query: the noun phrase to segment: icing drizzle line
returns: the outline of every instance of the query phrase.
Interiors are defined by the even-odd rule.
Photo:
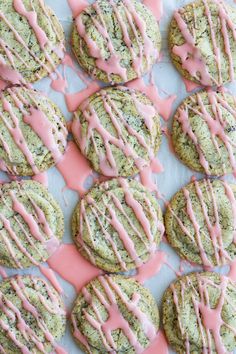
[[[120,5],[126,16],[126,22],[124,19],[119,9],[117,9],[117,5],[113,0],[109,0],[109,3],[112,8],[113,13],[116,17],[117,22],[121,29],[124,42],[130,53],[132,61],[132,68],[139,78],[145,70],[143,69],[144,59],[149,70],[151,66],[150,58],[156,58],[157,60],[159,54],[152,41],[146,33],[147,29],[145,21],[140,16],[134,5],[127,0],[124,0]],[[86,8],[75,20],[77,30],[80,36],[85,42],[88,48],[90,56],[94,58],[96,62],[96,66],[107,74],[109,81],[112,82],[111,74],[119,75],[123,81],[128,81],[126,68],[123,67],[119,53],[115,50],[112,39],[109,33],[103,16],[103,12],[98,3],[97,2],[92,5],[97,14],[90,16],[93,25],[101,36],[102,36],[106,44],[110,54],[109,58],[104,58],[100,49],[95,41],[87,34],[85,25],[83,22],[84,13],[89,15],[89,11]],[[138,45],[138,54],[134,49],[129,32],[129,27],[131,28]],[[80,44],[80,52],[83,56],[83,48]]]
[[[107,311],[107,319],[104,321],[101,316],[98,308],[89,291],[85,286],[82,290],[82,293],[87,304],[89,304],[95,315],[93,318],[84,308],[83,314],[92,327],[99,332],[104,346],[106,350],[115,354],[119,349],[116,345],[112,336],[112,331],[120,328],[127,338],[131,346],[135,349],[135,353],[142,353],[144,350],[143,346],[140,344],[136,335],[128,322],[122,314],[119,309],[117,298],[123,303],[129,312],[131,312],[140,323],[142,327],[143,332],[150,342],[155,339],[157,330],[154,325],[144,312],[142,312],[139,306],[139,302],[141,297],[138,293],[134,293],[131,300],[129,300],[116,281],[112,279],[113,278],[106,275],[97,278],[103,290],[102,291],[92,283],[92,289],[98,300]],[[74,336],[85,346],[89,353],[91,353],[91,348],[87,338],[80,330],[78,326],[78,323],[75,312],[73,312],[71,318],[73,328]]]
[[[219,354],[224,354],[229,352],[224,345],[220,331],[222,326],[233,332],[234,336],[236,335],[236,329],[223,320],[222,313],[226,300],[229,306],[232,306],[232,311],[235,312],[234,306],[230,304],[227,294],[227,288],[230,282],[229,278],[224,276],[220,276],[220,284],[216,284],[213,280],[207,278],[207,274],[201,273],[196,273],[196,277],[197,283],[196,288],[190,276],[187,276],[179,280],[178,283],[180,285],[181,303],[184,307],[185,292],[187,288],[192,293],[191,300],[193,304],[193,310],[195,314],[199,330],[202,343],[202,348],[199,348],[203,354],[211,354],[216,351]],[[181,319],[180,315],[181,307],[175,284],[171,284],[170,288],[171,288],[173,295],[173,301],[174,301],[177,313],[179,326],[183,340],[185,338],[185,349],[187,354],[190,354],[192,344],[195,350],[196,346],[196,343],[192,343]],[[209,288],[213,288],[216,291],[220,291],[220,295],[216,306],[213,309],[210,304],[209,292]],[[213,347],[212,338],[215,342]]]
[[[33,31],[44,56],[48,63],[46,65],[44,60],[40,59],[36,53],[29,47],[22,37],[17,31],[4,13],[0,12],[0,18],[12,32],[16,41],[21,44],[24,49],[35,62],[49,74],[54,81],[52,71],[55,71],[57,76],[62,79],[61,74],[56,69],[56,64],[50,53],[52,52],[58,56],[58,60],[63,57],[64,47],[63,41],[57,29],[49,15],[43,0],[38,0],[38,4],[48,23],[48,25],[54,32],[59,44],[57,47],[52,47],[52,44],[44,31],[40,26],[38,22],[37,14],[31,1],[32,10],[27,11],[22,0],[13,0],[13,6],[15,10],[20,16],[25,17]],[[15,62],[17,58],[24,66],[26,71],[30,69],[28,63],[17,52],[1,39],[0,44],[1,49],[5,52],[6,61],[1,55],[0,62],[0,75],[5,81],[10,81],[14,84],[26,84],[25,79],[18,72]],[[37,79],[41,79],[40,74],[36,73]]]
[[[122,131],[126,129],[127,131],[147,153],[150,161],[155,157],[153,149],[154,141],[151,141],[149,145],[140,133],[130,125],[129,125],[117,106],[115,102],[111,97],[108,90],[101,90],[98,97],[102,99],[104,109],[108,115],[116,132],[116,135],[112,135],[103,125],[100,120],[96,111],[87,98],[80,107],[83,117],[88,124],[87,131],[85,137],[81,133],[81,124],[77,113],[75,113],[75,118],[72,124],[72,132],[79,144],[82,152],[85,156],[88,149],[88,143],[92,143],[99,158],[99,167],[103,175],[113,177],[117,177],[119,173],[116,161],[112,151],[112,146],[119,148],[123,152],[125,156],[133,159],[138,170],[142,170],[149,163],[143,157],[139,156],[133,148],[127,141],[127,139]],[[154,118],[156,114],[155,108],[151,105],[147,105],[139,102],[134,91],[131,91],[132,98],[139,114],[143,118],[146,128],[151,134],[154,122]],[[97,132],[103,141],[105,149],[105,155],[99,151],[99,148],[96,144],[94,133]],[[128,89],[121,87],[117,88],[121,90],[128,90]]]
[[[201,2],[204,7],[204,12],[207,19],[211,41],[218,77],[212,77],[209,72],[207,63],[205,58],[196,44],[195,32],[191,33],[187,23],[182,15],[183,8],[175,12],[174,17],[185,41],[184,45],[176,45],[172,48],[173,54],[177,55],[181,60],[183,69],[184,69],[196,80],[205,86],[210,86],[215,85],[220,86],[225,82],[222,78],[223,65],[221,51],[218,44],[219,40],[218,35],[215,31],[215,27],[213,21],[211,7],[211,3],[217,5],[219,22],[220,22],[221,34],[224,44],[225,53],[228,59],[229,71],[229,77],[230,81],[233,81],[235,77],[235,68],[230,40],[229,30],[232,34],[234,42],[236,41],[236,31],[234,23],[231,19],[226,6],[222,0],[201,0]],[[192,11],[195,11],[193,3],[192,7]]]
[[[67,129],[48,103],[47,107],[56,123],[52,123],[40,108],[39,103],[34,97],[33,92],[23,87],[20,88],[14,87],[6,90],[7,95],[2,92],[1,97],[3,108],[3,112],[0,112],[0,117],[8,130],[13,140],[26,159],[34,174],[38,174],[41,172],[35,163],[33,154],[30,150],[22,131],[20,121],[17,114],[14,112],[15,108],[19,110],[25,124],[29,125],[52,155],[52,156],[56,164],[59,161],[63,154],[58,145],[58,141],[64,150],[66,146]],[[3,160],[1,160],[0,168],[4,171],[13,174],[17,174],[16,168],[12,159],[10,147],[5,139],[0,134],[0,142],[7,155],[10,162],[14,165],[11,167]],[[4,110],[9,114],[10,121],[5,116]],[[25,98],[22,93],[26,94]]]
[[[25,342],[32,342],[37,350],[43,353],[47,352],[45,345],[50,343],[54,349],[56,353],[60,353],[57,350],[57,345],[53,336],[50,332],[42,316],[32,302],[24,282],[24,278],[18,275],[10,279],[11,288],[19,299],[21,301],[23,309],[29,313],[34,319],[38,327],[42,332],[44,339],[43,341],[40,339],[33,328],[27,324],[20,311],[9,298],[0,291],[0,307],[1,309],[11,321],[14,321],[17,328]],[[40,279],[44,286],[47,293],[47,297],[40,293],[40,288],[37,283],[38,279],[31,276],[27,276],[31,280],[33,289],[38,292],[38,300],[42,306],[44,306],[45,310],[53,315],[58,315],[65,316],[65,311],[60,306],[56,297],[51,290],[48,284],[42,279]],[[8,324],[2,319],[0,319],[0,327],[12,341],[17,348],[24,354],[30,354],[31,352],[28,348],[28,346],[22,342],[20,336],[16,336]]]
[[[208,112],[204,104],[201,93],[198,93],[189,97],[193,103],[190,105],[185,102],[178,108],[175,118],[180,123],[184,133],[189,137],[193,143],[199,156],[199,161],[203,169],[207,175],[211,175],[209,164],[206,158],[205,153],[202,149],[197,136],[194,132],[189,118],[189,111],[191,111],[195,114],[201,117],[202,120],[207,124],[211,137],[212,142],[221,160],[221,154],[218,139],[223,143],[228,154],[229,162],[233,172],[234,176],[236,176],[236,159],[234,155],[234,152],[236,145],[226,133],[228,122],[224,120],[222,109],[223,108],[229,112],[236,120],[236,110],[228,104],[223,92],[219,93],[209,90],[207,92],[208,101],[211,108],[211,113]],[[222,161],[224,171],[226,171],[225,166]],[[195,104],[197,108],[193,108]]]
[[[118,235],[129,257],[138,269],[143,263],[138,254],[133,241],[118,217],[117,212],[122,214],[122,216],[126,219],[133,234],[137,235],[140,240],[143,244],[147,252],[153,255],[156,250],[156,242],[154,238],[155,233],[160,232],[160,239],[164,232],[164,226],[157,217],[157,213],[153,208],[149,199],[145,197],[145,205],[143,205],[135,199],[134,195],[129,187],[128,183],[125,179],[119,178],[118,182],[124,193],[125,201],[136,217],[143,230],[145,237],[142,234],[137,228],[125,210],[121,202],[111,190],[109,190],[109,185],[106,181],[104,185],[106,189],[103,194],[111,198],[112,204],[107,204],[103,198],[109,217],[101,210],[93,198],[88,194],[80,203],[80,210],[79,231],[76,239],[79,244],[86,253],[92,263],[97,264],[91,252],[89,244],[85,243],[83,239],[84,229],[85,224],[91,243],[95,246],[87,217],[86,208],[86,203],[90,209],[95,218],[98,223],[106,241],[109,243],[122,271],[127,271],[127,264],[122,258],[122,254],[120,253],[114,238],[111,235],[106,229],[101,221],[101,217],[104,218],[107,224],[111,225],[114,230]],[[151,224],[146,215],[146,212],[150,213],[157,231],[153,232]]]
[[[223,243],[222,234],[223,231],[220,222],[220,213],[217,205],[217,201],[211,181],[207,179],[199,181],[200,183],[196,180],[193,182],[195,187],[196,195],[200,203],[201,209],[208,232],[208,235],[204,234],[208,241],[210,241],[213,249],[216,265],[223,265],[231,262],[232,260]],[[199,250],[199,255],[204,266],[211,267],[215,265],[209,258],[202,244],[202,232],[194,210],[189,190],[184,186],[183,192],[186,202],[186,212],[194,230],[194,235],[192,235],[188,229],[183,223],[181,219],[176,215],[170,204],[167,207],[177,222],[182,231],[188,238]],[[236,223],[236,199],[233,190],[228,182],[222,181],[226,196],[230,203],[232,210],[232,215],[234,222],[234,229],[235,231]],[[203,196],[201,185],[203,185],[207,193],[209,200],[213,207],[213,212],[214,222],[211,222],[208,208]],[[236,235],[234,230],[232,232],[233,243],[236,243]]]
[[[32,264],[37,265],[42,261],[46,261],[49,256],[54,253],[59,245],[59,241],[57,237],[53,232],[48,224],[46,216],[43,211],[30,196],[24,188],[24,184],[19,184],[16,192],[12,190],[6,195],[12,199],[12,210],[17,214],[13,216],[14,222],[19,226],[22,233],[30,247],[37,253],[40,258],[40,262],[33,258],[30,253],[21,241],[21,240],[14,230],[13,224],[10,219],[5,217],[6,216],[0,213],[0,218],[3,228],[0,233],[0,237],[11,256],[17,268],[24,268],[18,256],[16,256],[15,249],[27,258]],[[33,212],[32,214],[28,212],[24,205],[20,200],[17,195],[21,196],[21,187],[28,198],[33,208]],[[48,254],[48,257],[44,257],[35,243],[39,242],[43,244]],[[5,193],[1,193],[1,200],[7,209],[11,210],[7,203]]]

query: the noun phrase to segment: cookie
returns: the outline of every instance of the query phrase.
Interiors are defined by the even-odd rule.
[[[97,172],[110,177],[116,177],[121,176],[126,177],[131,176],[137,173],[145,167],[149,165],[151,160],[155,157],[160,145],[161,137],[160,123],[159,116],[150,100],[143,93],[123,87],[111,87],[105,88],[92,95],[81,104],[79,108],[75,113],[72,125],[72,133],[81,151],[90,161]]]
[[[0,169],[10,174],[28,176],[35,175],[48,169],[60,160],[65,150],[66,145],[67,131],[64,118],[61,112],[55,104],[41,93],[24,87],[14,87],[5,90],[1,93],[0,106]]]
[[[204,179],[199,181],[196,180],[186,186],[175,194],[168,206],[165,216],[166,233],[169,243],[173,246],[180,256],[191,262],[211,267],[216,266],[220,266],[232,262],[236,257],[236,186],[225,181]]]
[[[46,261],[51,254],[57,249],[64,232],[64,220],[62,211],[57,203],[45,187],[36,181],[24,180],[26,181],[8,183],[1,185],[0,192],[0,264],[12,268],[25,268],[34,265],[38,265],[42,262]]]
[[[203,173],[207,175],[221,176],[227,173],[233,173],[236,177],[236,102],[234,97],[230,94],[225,92],[201,91],[186,98],[178,108],[174,117],[172,133],[173,146],[176,153],[183,163],[195,171]]]
[[[146,262],[155,251],[161,240],[164,230],[161,209],[153,195],[137,181],[120,178],[108,181],[94,186],[84,198],[78,204],[74,212],[72,220],[72,231],[75,242],[81,253],[92,263],[100,268],[110,272],[119,272],[134,269]]]
[[[0,78],[13,84],[24,84],[28,82],[34,82],[48,75],[54,71],[64,55],[64,35],[62,27],[52,10],[46,5],[43,0],[5,0],[0,2]]]
[[[71,316],[71,328],[74,336],[79,345],[85,353],[94,354],[113,352],[118,354],[125,353],[129,354],[142,353],[145,349],[155,337],[159,327],[159,315],[157,306],[154,299],[149,291],[132,278],[127,278],[123,276],[111,276],[105,275],[97,278],[90,282],[87,286],[83,288],[74,305]]]
[[[146,6],[135,0],[97,0],[95,3],[87,7],[75,20],[72,35],[72,47],[79,64],[91,75],[95,78],[107,83],[119,83],[126,82],[141,76],[148,72],[159,57],[161,45],[161,37],[158,23],[153,15]]]
[[[232,353],[236,346],[236,340],[235,336],[236,326],[236,315],[235,311],[236,301],[236,283],[232,281],[227,277],[216,273],[204,272],[202,273],[193,273],[179,278],[166,290],[163,300],[163,323],[166,336],[170,344],[178,354],[185,354],[209,353],[213,354],[222,353]]]
[[[182,76],[203,86],[220,86],[235,79],[236,73],[236,8],[228,4],[221,0],[197,0],[175,11],[174,15],[170,24],[169,33],[169,45],[170,53],[173,63]]]
[[[53,353],[58,346],[56,342],[60,340],[65,331],[66,319],[66,315],[63,303],[59,295],[52,286],[40,278],[27,275],[22,276],[18,275],[7,279],[0,283],[0,349],[2,353],[12,353],[16,354],[25,353]]]

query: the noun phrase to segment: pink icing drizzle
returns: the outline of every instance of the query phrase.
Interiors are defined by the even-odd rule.
[[[135,275],[135,279],[141,283],[143,283],[147,280],[155,275],[160,271],[163,264],[165,263],[166,259],[166,253],[162,252],[163,251],[159,251],[152,255],[149,261],[137,269],[137,275]]]
[[[33,180],[38,182],[45,186],[46,187],[48,187],[48,176],[46,171],[43,172],[38,174],[32,177]]]
[[[157,350],[158,350],[158,354],[167,354],[169,353],[168,348],[168,344],[166,340],[165,336],[162,330],[159,330],[157,335],[148,348],[144,350],[143,354],[157,354]]]
[[[197,277],[198,291],[200,299],[197,299],[193,291],[192,296],[192,300],[197,321],[199,328],[202,341],[202,352],[205,354],[213,350],[210,338],[210,332],[212,335],[214,340],[217,353],[222,354],[228,353],[224,345],[220,332],[222,326],[225,326],[235,334],[236,333],[235,329],[224,321],[222,316],[222,312],[226,297],[226,293],[229,280],[227,277],[221,276],[221,281],[219,285],[216,284],[212,281],[207,279],[203,274],[200,273],[195,276]],[[186,344],[186,352],[190,354],[191,344],[188,338],[188,334],[184,331],[179,313],[180,309],[178,298],[174,284],[172,284],[171,287],[178,317],[179,324],[181,331],[182,337],[186,339],[185,346]],[[220,296],[217,304],[215,308],[211,308],[209,302],[209,294],[207,289],[207,285],[220,290]],[[191,279],[187,276],[186,283],[180,280],[182,298],[184,299],[184,295],[186,286],[193,286]],[[204,332],[205,329],[206,335]]]
[[[77,249],[75,245],[69,244],[62,244],[59,248],[48,260],[47,262],[52,270],[56,272],[64,279],[74,286],[75,290],[79,292],[83,286],[84,286],[91,280],[103,272],[88,262],[85,258],[81,256]],[[83,269],[79,276],[75,270],[76,269]]]
[[[88,162],[85,158],[80,152],[74,142],[70,141],[68,143],[66,151],[61,160],[57,164],[57,168],[62,175],[66,183],[67,187],[71,189],[76,191],[81,194],[84,194],[85,192],[84,184],[87,178],[92,175],[92,170]]]
[[[98,83],[96,82],[90,82],[87,87],[76,93],[72,94],[65,94],[65,98],[68,110],[70,111],[68,112],[74,112],[85,99],[89,96],[98,91],[99,87]]]
[[[73,16],[73,18],[75,18],[90,4],[85,0],[79,0],[81,1],[75,0],[67,0],[68,3],[71,9]]]
[[[29,124],[42,141],[46,147],[51,153],[56,164],[60,160],[63,155],[58,145],[58,141],[55,140],[56,129],[53,123],[46,116],[43,111],[32,107],[30,109],[30,115],[25,115],[23,119],[25,123]],[[57,138],[62,144],[65,149],[66,143],[66,137],[65,132],[61,131],[63,132],[57,134]]]
[[[132,81],[126,84],[127,87],[136,89],[147,95],[149,98],[153,103],[157,111],[165,121],[169,120],[170,116],[171,116],[173,103],[174,103],[177,97],[176,95],[170,95],[165,98],[161,98],[159,95],[158,89],[154,82],[150,82],[147,86],[143,80],[144,79],[140,78]]]
[[[138,341],[137,337],[127,320],[123,316],[119,309],[117,301],[117,297],[121,300],[126,307],[128,311],[132,313],[139,321],[142,325],[144,333],[149,340],[153,341],[156,336],[156,329],[154,325],[147,316],[143,313],[138,305],[141,298],[138,293],[134,293],[131,300],[128,300],[126,295],[123,292],[120,287],[111,277],[107,276],[101,277],[98,278],[106,295],[106,298],[103,294],[97,287],[93,286],[93,290],[101,303],[105,307],[108,316],[105,322],[101,317],[98,308],[87,288],[82,288],[82,293],[86,301],[93,310],[95,314],[95,318],[90,315],[85,309],[84,312],[85,317],[92,327],[98,331],[102,339],[104,345],[107,351],[111,351],[115,353],[118,350],[112,336],[112,330],[121,329],[127,338],[137,354],[141,353],[145,350]],[[75,314],[72,314],[72,321],[74,328],[74,332],[78,339],[85,345],[90,353],[89,344],[85,336],[79,330],[76,319]]]
[[[152,12],[158,21],[160,21],[163,15],[163,4],[162,0],[143,0],[143,4],[147,6]]]

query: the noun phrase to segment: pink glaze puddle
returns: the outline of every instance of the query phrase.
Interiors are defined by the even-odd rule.
[[[102,271],[94,266],[90,263],[80,254],[75,245],[71,244],[62,244],[56,252],[49,258],[47,262],[51,269],[58,273],[62,278],[74,286],[75,290],[78,292],[90,281],[95,277],[102,274]]]
[[[55,274],[52,269],[39,265],[39,269],[42,274],[48,279],[54,288],[59,294],[63,294],[63,290],[58,281]]]
[[[170,118],[172,111],[172,107],[177,97],[176,95],[170,95],[165,98],[160,98],[157,86],[153,83],[149,83],[147,86],[142,78],[138,78],[126,84],[127,87],[136,89],[146,94],[153,103],[158,112],[165,121],[166,121]]]
[[[143,0],[143,4],[147,6],[159,22],[163,15],[163,4],[162,0]]]
[[[155,339],[154,340],[146,350],[144,350],[143,354],[168,354],[168,345],[164,334],[162,330],[159,330],[157,335]]]
[[[230,264],[230,269],[228,274],[227,275],[231,280],[236,281],[236,260],[234,261]]]
[[[67,187],[83,195],[86,191],[83,186],[87,178],[92,174],[92,170],[86,158],[82,155],[74,142],[70,141],[68,143],[66,151],[61,160],[57,163],[56,167],[62,175],[65,181]]]
[[[134,278],[141,283],[143,283],[147,280],[152,277],[160,271],[162,267],[166,260],[167,256],[163,251],[158,251],[153,255],[152,255],[149,261],[137,269],[137,273]]]
[[[32,179],[32,180],[36,181],[40,183],[46,187],[48,187],[48,176],[46,171],[44,172],[43,172],[33,176]]]
[[[202,87],[198,84],[194,82],[184,78],[182,78],[183,82],[184,82],[185,86],[187,92],[190,92],[198,88],[200,88]]]
[[[153,173],[160,173],[164,171],[164,169],[160,162],[157,159],[153,159],[151,162],[150,166],[145,167],[145,168],[140,171],[140,179],[142,184],[152,192],[157,191],[157,186],[154,180],[153,179]]]
[[[69,112],[74,112],[84,100],[97,91],[98,91],[100,87],[98,83],[96,82],[91,82],[86,88],[76,93],[70,94],[65,94],[65,99],[67,107]]]
[[[71,9],[73,17],[74,18],[78,16],[89,4],[86,0],[67,0],[68,4]]]
[[[62,347],[58,345],[56,345],[55,349],[55,353],[58,354],[69,354],[69,352],[67,351]]]

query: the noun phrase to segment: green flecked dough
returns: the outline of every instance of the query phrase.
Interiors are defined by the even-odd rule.
[[[13,192],[17,199],[28,213],[32,215],[38,226],[40,234],[47,240],[49,240],[49,236],[45,234],[43,226],[39,221],[37,217],[34,205],[38,206],[45,215],[46,221],[56,239],[60,242],[64,232],[64,219],[62,211],[60,207],[46,188],[36,181],[27,180],[27,181],[7,183],[1,186],[0,193],[0,217],[4,216],[9,221],[10,225],[18,240],[19,245],[11,238],[8,231],[3,225],[2,219],[0,222],[1,233],[0,234],[0,264],[8,267],[15,268],[19,267],[24,268],[46,261],[51,254],[50,248],[47,250],[47,244],[39,240],[35,239],[30,229],[30,226],[17,211],[13,210],[13,201],[9,193]],[[29,256],[28,256],[22,251],[22,247],[28,252]],[[18,264],[14,260],[12,253],[14,254]],[[33,259],[35,263],[31,260]]]
[[[9,327],[9,332],[16,337],[19,343],[27,348],[29,352],[38,354],[42,353],[36,345],[34,340],[27,334],[26,339],[20,331],[18,317],[21,316],[26,325],[32,332],[34,336],[38,338],[38,342],[43,344],[45,353],[51,353],[54,349],[51,343],[45,337],[42,324],[44,321],[44,326],[51,334],[56,343],[61,339],[65,331],[66,321],[66,317],[64,305],[60,296],[51,285],[47,283],[42,279],[38,277],[28,275],[18,276],[20,275],[8,278],[0,283],[0,288],[1,300],[4,305],[1,305],[0,314],[0,321]],[[5,353],[13,354],[19,354],[23,352],[13,341],[0,324],[0,344]],[[23,302],[17,294],[15,288],[20,288],[19,292],[23,298],[27,299],[31,305],[38,312],[38,322],[34,314],[24,307]],[[14,314],[13,310],[9,310],[11,307],[6,306],[8,313],[4,312],[3,307],[8,300],[8,305],[17,308],[18,314]],[[13,315],[10,318],[9,313]],[[49,292],[52,296],[50,298]]]
[[[4,100],[9,103],[12,108],[13,118],[4,107],[3,100],[0,100],[0,153],[1,169],[5,170],[12,175],[31,176],[35,174],[31,165],[30,164],[26,155],[23,151],[16,143],[17,139],[14,139],[14,135],[7,126],[7,122],[10,127],[14,127],[14,119],[18,121],[19,129],[23,135],[24,141],[32,155],[33,161],[39,172],[45,171],[55,164],[52,154],[45,145],[45,144],[31,127],[30,125],[24,122],[24,117],[31,114],[31,109],[39,109],[54,126],[53,135],[55,142],[58,146],[59,150],[63,154],[65,150],[64,142],[62,142],[60,138],[61,132],[64,138],[66,138],[67,132],[65,119],[62,113],[56,105],[51,100],[41,93],[32,89],[28,89],[24,87],[17,87],[17,86],[10,89],[6,89],[2,93]],[[16,105],[16,99],[20,102],[21,106]]]
[[[144,332],[142,325],[143,325],[135,315],[129,310],[122,300],[120,296],[109,284],[109,278],[119,288],[125,298],[130,302],[135,295],[140,297],[137,306],[153,325],[157,333],[159,326],[159,312],[155,301],[148,289],[145,288],[133,279],[118,275],[116,276],[109,276],[99,277],[90,282],[86,287],[86,290],[91,294],[91,299],[98,310],[104,322],[108,319],[108,314],[104,306],[95,293],[94,289],[98,289],[107,300],[107,296],[105,295],[104,288],[100,281],[101,278],[105,278],[112,293],[115,297],[118,309],[127,322],[139,342],[143,348],[147,348],[150,342]],[[86,311],[93,319],[97,319],[97,318],[91,305],[86,301],[82,291],[78,296],[76,300],[71,314],[75,321],[76,325],[82,334],[87,340],[89,349],[81,342],[77,338],[77,342],[83,351],[87,354],[98,354],[107,352],[104,346],[102,338],[99,332],[91,326],[85,316],[84,311]],[[118,328],[112,331],[112,337],[116,347],[117,354],[127,353],[128,354],[135,354],[135,349],[129,341],[123,330]],[[72,335],[74,332],[74,327],[71,322]]]
[[[101,24],[106,23],[107,31],[117,56],[120,60],[121,65],[126,71],[127,81],[134,79],[148,72],[157,59],[161,46],[161,37],[159,27],[155,18],[146,6],[136,0],[128,1],[134,5],[140,19],[145,23],[147,36],[152,41],[153,47],[157,50],[157,54],[149,57],[149,64],[147,61],[140,48],[145,45],[140,32],[132,17],[133,24],[131,25],[127,17],[123,0],[114,0],[116,9],[123,21],[127,30],[128,36],[132,44],[132,49],[135,53],[136,59],[143,55],[141,59],[141,73],[138,74],[134,66],[132,55],[124,39],[124,35],[116,14],[110,2],[106,0],[97,0],[96,3],[100,8],[102,19],[101,19],[92,5],[88,7],[80,14],[85,28],[86,35],[95,42],[97,47],[100,49],[102,58],[108,60],[111,55],[107,44],[107,40],[100,34],[92,20],[96,20]],[[72,44],[73,50],[79,63],[89,74],[98,79],[105,82],[121,83],[125,80],[118,74],[109,74],[97,67],[95,58],[89,53],[89,49],[84,39],[80,37],[76,27],[76,20],[72,32]],[[135,34],[132,26],[136,29],[138,35]]]
[[[146,262],[150,257],[150,250],[157,247],[161,241],[162,233],[161,226],[163,222],[161,209],[157,201],[153,195],[137,181],[133,180],[127,180],[129,191],[141,207],[150,226],[150,231],[154,241],[149,240],[139,219],[132,208],[127,204],[124,191],[121,186],[119,179],[112,179],[112,180],[94,186],[77,206],[74,212],[72,220],[72,232],[74,240],[81,253],[91,262],[100,268],[110,272],[120,272],[124,270],[109,240],[107,240],[103,230],[106,230],[111,237],[122,260],[125,264],[126,270],[136,269],[136,261],[132,259],[123,242],[114,228],[107,220],[111,217],[107,206],[111,206],[115,213],[118,221],[122,224],[127,232],[129,239],[133,242],[136,253],[142,262]],[[87,222],[83,221],[83,232],[81,232],[81,204],[82,202],[86,212],[86,218]],[[124,213],[121,213],[115,204],[113,195],[118,199],[124,209]],[[95,202],[96,208],[99,218],[94,215],[94,210],[88,202],[92,198]],[[98,210],[102,212],[101,216]]]
[[[195,221],[199,228],[199,240],[193,221],[187,211],[187,200],[183,188],[176,193],[170,202],[165,215],[165,219],[166,233],[168,240],[181,257],[195,263],[207,265],[205,260],[201,255],[200,248],[202,245],[203,253],[211,266],[223,265],[229,263],[235,259],[236,255],[236,246],[234,240],[234,216],[233,205],[228,196],[223,182],[219,180],[204,180],[192,182],[184,187],[189,193],[189,197]],[[215,230],[210,232],[207,220],[208,219],[210,224],[213,229],[216,224],[216,215],[219,219],[219,223],[220,233]],[[236,185],[226,183],[234,198],[236,198]],[[196,187],[198,186],[202,194],[200,199]],[[180,222],[187,230],[188,234],[182,229]],[[204,206],[205,207],[207,218],[204,214]],[[219,250],[222,249],[224,254]],[[215,213],[214,207],[217,209]]]
[[[219,126],[219,133],[216,132],[216,137],[212,134],[215,130],[206,120],[202,114],[202,110],[199,104],[198,97],[199,97],[207,114],[209,114],[213,123],[216,117],[213,111],[214,106],[210,102],[207,91],[201,91],[187,97],[179,106],[174,117],[172,129],[172,138],[174,150],[181,161],[193,170],[199,172],[214,176],[221,176],[227,173],[233,173],[233,166],[231,154],[236,158],[236,149],[234,145],[236,145],[236,119],[235,121],[236,110],[235,99],[230,93],[214,92],[213,95],[217,102],[215,106],[217,109],[218,117],[222,117]],[[178,121],[181,111],[185,111],[187,118],[184,125]],[[208,164],[208,171],[202,166],[200,151]],[[186,130],[186,126],[195,135],[196,143]],[[224,140],[229,141],[230,149],[227,145]],[[225,138],[221,138],[224,134]]]
[[[99,122],[106,131],[114,137],[118,137],[117,129],[112,121],[110,116],[105,109],[102,97],[103,92],[105,93],[112,113],[115,118],[116,124],[120,127],[122,136],[125,146],[129,145],[136,154],[138,158],[142,158],[147,166],[151,163],[148,150],[152,150],[155,157],[161,142],[161,132],[159,115],[157,111],[153,118],[149,119],[152,124],[151,130],[146,126],[144,116],[138,110],[131,95],[135,95],[135,99],[142,104],[154,108],[153,104],[145,95],[138,91],[119,86],[117,87],[110,87],[102,90],[90,96],[78,109],[74,117],[74,121],[79,120],[81,126],[80,133],[82,139],[86,139],[86,148],[83,152],[92,164],[95,171],[103,174],[107,173],[101,169],[99,156],[104,156],[109,166],[110,166],[107,156],[107,150],[101,135],[95,128],[93,132],[94,139],[89,135],[88,128],[88,123],[85,116],[88,112],[88,108],[87,103],[89,103],[89,107],[95,111],[98,117]],[[108,172],[112,177],[116,177],[120,176],[127,177],[132,176],[140,171],[132,156],[128,156],[118,147],[109,141],[117,172],[113,169]],[[125,124],[126,124],[144,139],[146,146],[142,145],[135,136],[129,132]],[[76,131],[73,134],[76,142],[80,147],[80,140]],[[85,114],[82,108],[86,102]],[[114,104],[118,112],[112,107]],[[124,119],[125,123],[121,120]]]
[[[212,272],[204,272],[202,273],[192,273],[179,278],[174,282],[170,286],[166,291],[163,298],[163,323],[166,336],[171,346],[179,354],[186,354],[187,352],[191,354],[199,354],[203,352],[205,346],[205,351],[209,351],[209,343],[201,314],[199,316],[204,340],[206,344],[204,347],[200,327],[194,307],[193,298],[195,301],[195,305],[201,303],[201,293],[199,287],[201,287],[204,294],[208,293],[209,308],[214,311],[219,303],[222,292],[221,287],[226,288],[223,306],[220,316],[225,323],[232,327],[232,330],[224,325],[220,326],[220,340],[225,348],[225,352],[229,353],[233,352],[236,346],[236,341],[234,333],[236,328],[236,317],[235,313],[236,299],[236,284],[228,278]],[[215,342],[211,330],[209,330],[209,334],[211,342],[211,353],[216,354],[220,352],[216,350]],[[175,290],[175,300],[173,294],[173,287]],[[178,312],[176,305],[178,302]],[[212,320],[217,322],[217,319]]]
[[[222,29],[219,16],[219,10],[222,5],[233,24],[236,24],[236,8],[223,1],[219,2],[212,0],[202,1],[204,0],[198,0],[188,4],[179,10],[179,12],[186,25],[188,30],[194,39],[195,51],[198,49],[201,61],[205,63],[206,70],[210,76],[210,86],[220,86],[228,82],[232,81],[230,74],[230,62],[232,57],[232,61],[234,76],[236,73],[236,50],[235,41],[232,30],[227,25],[227,29],[231,53],[230,57],[226,52],[226,41],[221,30]],[[173,15],[169,28],[168,40],[170,53],[173,63],[182,76],[199,84],[203,84],[203,79],[198,71],[194,74],[183,68],[180,56],[173,53],[173,48],[183,46],[186,42],[182,33]],[[220,66],[218,69],[213,42],[213,37],[208,19],[206,13],[206,7],[204,6],[204,2],[206,3],[209,9],[216,46],[218,48],[220,60]],[[192,58],[189,53],[188,58]],[[194,69],[192,65],[190,69]]]
[[[1,15],[0,24],[0,37],[4,44],[0,46],[0,54],[5,64],[20,74],[26,82],[34,82],[48,75],[55,70],[55,68],[61,61],[61,55],[64,44],[64,35],[62,27],[54,13],[48,6],[44,4],[44,0],[21,0],[27,12],[35,11],[37,15],[37,23],[46,35],[47,41],[43,50],[40,46],[40,44],[33,29],[26,18],[15,11],[13,4],[13,0],[5,0],[0,2],[0,11]],[[20,41],[17,39],[13,29],[21,37]],[[11,59],[9,54],[6,50],[6,48],[10,51]],[[44,49],[47,53],[45,56]]]

